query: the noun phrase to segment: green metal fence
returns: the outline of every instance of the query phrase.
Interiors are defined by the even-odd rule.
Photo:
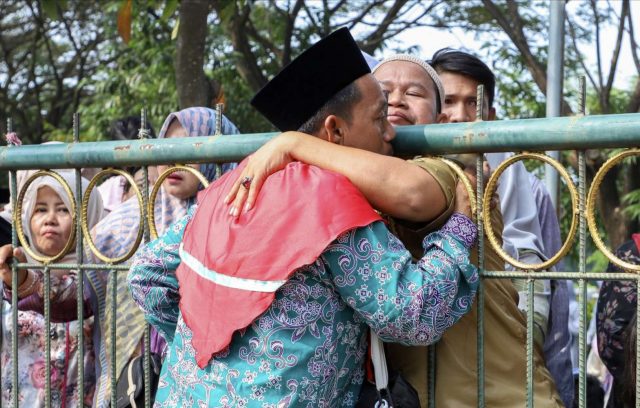
[[[610,253],[597,235],[594,212],[598,183],[606,171],[625,157],[640,155],[640,151],[634,148],[640,145],[640,114],[565,117],[546,119],[515,120],[404,127],[398,128],[394,148],[397,154],[408,157],[420,154],[477,153],[477,221],[479,229],[479,268],[482,279],[526,279],[528,293],[527,352],[527,407],[533,407],[533,287],[535,279],[565,279],[578,281],[580,323],[579,352],[579,407],[585,407],[586,380],[585,369],[586,345],[586,283],[590,280],[632,280],[638,282],[637,266],[623,264]],[[484,242],[482,231],[489,229],[487,206],[490,194],[486,194],[482,168],[482,153],[500,151],[541,152],[546,150],[576,150],[579,158],[577,188],[569,177],[564,185],[573,191],[575,228],[566,239],[565,249],[574,244],[576,231],[579,245],[579,271],[533,271],[547,268],[548,264],[533,266],[522,265],[515,271],[486,271],[483,262],[485,248],[495,242]],[[81,142],[80,118],[75,114],[73,127],[74,143],[54,145],[10,146],[0,148],[0,170],[10,171],[12,192],[17,192],[16,170],[33,169],[76,169],[76,190],[75,208],[77,264],[58,264],[55,259],[45,260],[44,265],[13,263],[13,288],[17,287],[18,267],[43,269],[45,279],[45,292],[50,291],[50,269],[73,269],[78,271],[78,281],[83,283],[85,270],[110,270],[110,282],[114,291],[116,279],[124,279],[128,268],[126,259],[108,260],[101,264],[84,264],[84,249],[88,231],[83,214],[85,206],[79,176],[82,167],[117,167],[127,165],[154,165],[164,163],[228,162],[241,160],[275,135],[271,133],[172,139],[146,140],[146,129],[140,130],[141,140],[130,141]],[[614,274],[586,270],[586,243],[589,233],[612,261],[632,271]],[[585,163],[585,150],[603,148],[626,148],[602,167],[587,193]],[[485,406],[483,305],[485,295],[482,284],[478,294],[478,406]],[[150,185],[146,182],[138,197],[144,222],[143,241],[150,239],[149,215],[154,212],[149,206]],[[51,394],[50,342],[46,340],[46,396]],[[511,160],[531,158],[552,163],[562,171],[562,165],[542,153],[526,154]],[[145,335],[145,378],[149,383],[149,331]],[[18,367],[17,331],[13,330],[12,367]],[[82,326],[83,318],[82,285],[78,285],[78,319]],[[17,327],[17,312],[18,295],[15,289],[12,293],[13,326]],[[48,328],[51,321],[50,300],[45,296],[44,317]],[[20,245],[21,228],[14,228],[13,246]],[[20,207],[15,194],[11,194],[14,214],[19,214]],[[19,388],[12,387],[13,406],[18,406]],[[112,407],[115,401],[115,385],[116,375],[112,376]],[[79,384],[83,383],[83,366],[79,364]],[[18,371],[13,369],[13,383],[18,384]],[[145,389],[145,406],[149,406],[149,390]],[[111,343],[115,355],[115,324]],[[640,402],[640,384],[636,384],[636,397]],[[81,329],[78,336],[78,345],[84,344]],[[491,178],[486,188],[491,191],[495,186]],[[551,260],[556,261],[563,257],[561,252]],[[141,123],[147,123],[144,111]],[[114,375],[116,369],[113,362],[111,370]],[[430,396],[434,396],[432,380]],[[495,171],[502,171],[508,162]],[[92,185],[100,181],[94,178]],[[79,347],[82,362],[82,347]],[[636,373],[640,379],[640,369]]]

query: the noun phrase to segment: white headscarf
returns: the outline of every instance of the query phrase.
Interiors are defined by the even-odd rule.
[[[22,220],[25,235],[31,244],[31,249],[37,254],[43,256],[34,246],[34,241],[30,227],[30,221],[35,209],[37,193],[42,187],[47,186],[56,192],[67,208],[71,211],[72,207],[71,199],[61,184],[55,178],[48,176],[43,177],[39,177],[30,184],[24,198]],[[102,200],[98,192],[94,189],[91,193],[87,210],[87,219],[90,230],[103,216],[103,205]],[[75,185],[76,181],[75,171],[71,170],[61,170],[57,172],[68,184],[74,195],[73,199],[75,199],[76,189]],[[74,246],[73,250],[66,255],[56,263],[75,263],[77,259]],[[82,192],[86,191],[89,181],[81,176],[82,188]],[[33,259],[27,253],[27,258],[30,263],[39,263]],[[25,176],[23,183],[27,180]]]
[[[19,192],[26,181],[29,177],[38,171],[36,168],[31,170],[21,170],[16,172],[16,181],[18,192]],[[8,222],[12,224],[13,222],[12,207],[12,203],[8,202],[4,207],[2,211],[0,211],[0,217],[4,218]],[[98,173],[100,169],[92,168],[81,168],[81,175],[86,178],[90,180],[92,178]],[[64,142],[56,141],[50,141],[41,144],[44,145],[61,144]],[[73,171],[73,169],[58,170],[61,171]],[[10,191],[12,195],[17,193]],[[9,188],[11,191],[11,182]]]

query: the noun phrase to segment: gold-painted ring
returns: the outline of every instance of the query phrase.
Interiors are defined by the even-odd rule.
[[[72,225],[76,226],[76,210],[75,199],[71,188],[63,177],[51,170],[39,170],[28,178],[24,184],[18,196],[15,210],[13,216],[17,234],[20,244],[23,248],[32,258],[45,265],[61,259],[72,249],[75,241],[75,226],[71,231],[70,235],[63,249],[55,255],[51,256],[42,256],[38,254],[29,246],[24,233],[24,227],[22,223],[23,201],[29,186],[39,177],[43,177],[50,176],[60,183],[68,196],[69,196],[72,208],[68,210],[72,213]]]
[[[440,157],[439,159],[449,166],[451,169],[458,177],[463,183],[466,189],[469,196],[471,208],[471,212],[474,217],[478,216],[477,215],[477,208],[476,191],[474,187],[472,186],[467,174],[461,167],[454,162],[446,158]]]
[[[110,264],[116,264],[126,261],[134,255],[143,238],[143,228],[138,228],[138,233],[135,241],[131,248],[123,255],[118,257],[109,257],[100,252],[92,239],[87,220],[88,206],[91,195],[91,193],[101,179],[108,175],[114,174],[122,176],[127,180],[134,191],[138,200],[140,212],[140,225],[142,225],[144,204],[143,203],[143,197],[133,177],[125,171],[119,169],[109,168],[97,173],[91,180],[85,191],[82,202],[81,213],[81,227],[87,243],[93,254],[103,262]]]
[[[177,171],[185,171],[190,173],[197,177],[201,184],[206,188],[209,186],[209,183],[202,173],[195,169],[184,165],[176,164],[176,165],[167,169],[161,174],[159,176],[151,192],[148,205],[148,220],[151,239],[156,239],[158,235],[155,223],[155,200],[162,184],[168,176]]]
[[[483,199],[483,216],[484,230],[491,245],[500,258],[517,268],[521,270],[530,271],[536,271],[549,268],[557,263],[569,250],[577,231],[579,216],[579,209],[578,207],[579,199],[577,190],[568,173],[559,162],[544,154],[524,152],[510,157],[500,164],[495,170],[489,179]],[[572,205],[572,220],[568,235],[559,251],[548,260],[537,264],[527,264],[518,261],[507,254],[497,240],[491,225],[490,208],[490,202],[498,183],[499,178],[506,168],[515,163],[526,159],[533,159],[542,161],[554,167],[565,181],[570,193]]]
[[[640,265],[627,262],[619,258],[611,251],[606,246],[599,235],[595,217],[596,200],[600,186],[606,175],[612,168],[626,158],[632,156],[640,156],[640,149],[629,149],[617,154],[606,161],[596,174],[592,182],[588,195],[586,205],[586,216],[589,230],[594,242],[600,251],[615,265],[625,270],[636,272],[640,272]]]

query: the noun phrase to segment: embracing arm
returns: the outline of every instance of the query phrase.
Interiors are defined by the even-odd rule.
[[[430,234],[423,240],[424,256],[416,263],[411,262],[411,256],[399,240],[388,231],[383,222],[377,222],[366,227],[351,230],[335,241],[322,255],[336,288],[342,297],[384,341],[401,343],[409,345],[428,345],[438,340],[446,330],[459,320],[471,307],[479,282],[477,270],[469,261],[469,250],[475,240],[477,232],[471,220],[461,214],[454,214],[441,230]]]
[[[345,175],[361,191],[373,207],[386,214],[411,221],[429,221],[435,218],[446,209],[446,199],[441,187],[431,174],[416,166],[401,159],[332,143],[320,139],[300,132],[285,132],[266,144],[252,156],[236,184],[227,198],[227,203],[232,201],[237,214],[246,197],[248,208],[252,207],[262,184],[267,176],[281,169],[291,161],[299,161]],[[246,176],[253,178],[248,192],[240,186],[240,180]]]

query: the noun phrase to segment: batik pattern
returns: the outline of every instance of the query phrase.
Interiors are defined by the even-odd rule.
[[[191,342],[192,334],[179,313],[178,282],[174,273],[179,263],[178,249],[185,227],[193,211],[177,223],[162,237],[146,246],[135,259],[129,278],[134,299],[143,310],[146,317],[171,343],[162,371],[156,398],[156,407],[188,406],[193,407],[350,407],[355,404],[364,376],[363,366],[369,326],[384,340],[413,344],[429,344],[435,341],[470,308],[478,285],[477,270],[469,263],[468,250],[464,239],[449,230],[476,231],[469,219],[455,219],[454,223],[465,222],[469,225],[450,226],[426,237],[423,243],[427,255],[417,264],[412,263],[410,254],[381,221],[349,231],[334,241],[314,263],[300,269],[278,290],[272,306],[247,328],[235,333],[228,348],[214,357],[205,369],[199,369],[195,361],[195,351]]]

